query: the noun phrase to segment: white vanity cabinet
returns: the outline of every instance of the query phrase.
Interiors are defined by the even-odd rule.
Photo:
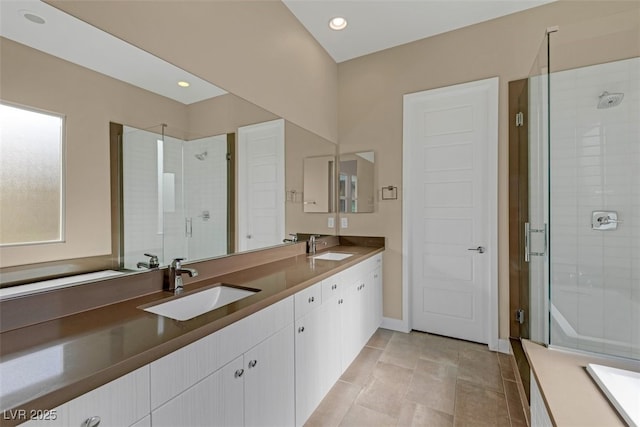
[[[280,426],[292,425],[294,421],[294,406],[293,337],[292,324],[290,324],[234,360],[158,408],[152,412],[152,425],[165,427],[186,426]]]
[[[258,312],[160,359],[151,364],[152,403],[153,411],[151,416],[152,426],[225,426],[294,425],[294,349],[293,326],[293,298],[290,297]]]
[[[296,295],[295,353],[296,367],[295,377],[296,383],[296,425],[303,425],[330,389],[353,361],[382,321],[382,288],[381,271],[382,255],[377,255],[302,291]],[[310,307],[308,294],[316,295],[321,288],[322,303]]]
[[[85,426],[90,427],[98,425],[103,426],[144,426],[150,412],[149,399],[149,367],[145,366],[134,371],[74,399],[52,410],[35,412],[26,415],[33,419],[22,425],[31,427],[38,426]]]

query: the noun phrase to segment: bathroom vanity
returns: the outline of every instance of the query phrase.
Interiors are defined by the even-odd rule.
[[[253,252],[252,265],[243,253],[244,267],[232,256],[224,259],[225,266],[217,277],[206,261],[189,266],[199,270],[199,277],[185,281],[185,296],[223,283],[255,289],[253,294],[188,320],[179,321],[144,310],[148,306],[180,297],[159,290],[105,306],[7,331],[1,334],[2,425],[107,425],[131,426],[220,425],[302,425],[380,325],[382,318],[382,258],[384,239],[369,238],[356,240],[331,236],[314,257],[306,254],[303,243],[281,248]],[[140,278],[149,275],[160,276],[160,271],[139,274]]]

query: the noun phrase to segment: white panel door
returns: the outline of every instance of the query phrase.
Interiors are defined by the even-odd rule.
[[[238,153],[238,250],[248,250],[271,246],[282,243],[284,236],[285,215],[284,146],[284,123],[282,119],[239,128],[238,133],[239,144]]]
[[[489,341],[489,303],[491,258],[497,256],[497,248],[490,246],[496,229],[491,226],[491,204],[496,202],[490,187],[498,184],[491,179],[489,154],[493,145],[497,146],[497,105],[498,87],[497,78],[417,93],[405,96],[405,158],[406,218],[405,230],[408,241],[408,269],[411,291],[413,329],[484,343]]]

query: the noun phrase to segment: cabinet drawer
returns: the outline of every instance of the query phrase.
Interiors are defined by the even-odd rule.
[[[69,425],[74,426],[82,425],[87,420],[93,417],[99,417],[101,426],[129,426],[143,419],[150,414],[149,397],[149,369],[147,365],[136,370],[79,397],[68,402],[66,406]],[[60,425],[55,423],[51,425]]]
[[[294,295],[295,303],[295,318],[298,319],[320,305],[322,301],[322,281],[299,292]]]
[[[382,265],[382,254],[378,254],[362,262],[361,267],[363,272],[369,272],[374,270]]]
[[[340,295],[342,283],[342,276],[338,274],[326,279],[322,283],[322,302],[324,303]]]
[[[220,360],[223,365],[231,361],[241,354],[293,322],[294,318],[294,297],[288,297],[218,331],[220,338]]]
[[[151,382],[151,408],[154,409],[191,387],[203,378],[217,370],[222,366],[219,355],[220,341],[218,332],[198,340],[155,361],[150,364]]]

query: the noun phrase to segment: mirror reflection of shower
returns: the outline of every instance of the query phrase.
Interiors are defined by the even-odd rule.
[[[122,141],[123,165],[123,192],[124,268],[135,269],[138,263],[145,260],[144,253],[158,254],[160,265],[165,265],[173,258],[181,257],[191,261],[227,254],[227,135],[222,135],[186,140],[168,135],[165,131],[171,129],[164,124],[143,130],[125,126]]]

